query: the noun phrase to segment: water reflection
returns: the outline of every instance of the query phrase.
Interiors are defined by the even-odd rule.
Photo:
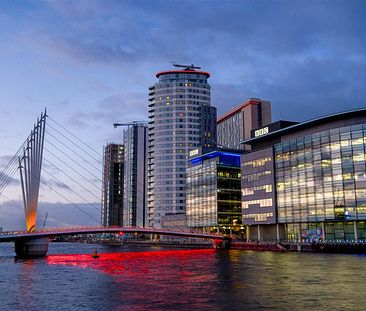
[[[144,251],[125,248],[110,248],[99,246],[99,259],[92,259],[91,255],[95,246],[83,245],[58,244],[51,246],[50,255],[44,259],[15,261],[0,244],[0,310],[167,310],[186,309],[209,310],[261,310],[265,309],[284,310],[363,310],[366,302],[366,257],[354,255],[255,252],[251,251],[226,251],[210,249],[202,250],[158,250]]]
[[[93,259],[91,254],[79,254],[51,255],[46,257],[48,264],[54,264],[78,266],[78,267],[95,269],[114,276],[120,275],[124,276],[129,275],[136,276],[148,273],[152,273],[164,267],[168,269],[186,268],[192,265],[197,261],[207,260],[212,261],[215,250],[211,249],[205,249],[203,250],[172,250],[156,251],[134,252],[112,253],[99,253],[99,258]]]
[[[217,273],[214,268],[215,264],[215,250],[211,249],[204,250],[173,250],[142,252],[113,253],[101,254],[98,259],[92,259],[90,255],[53,255],[47,257],[47,263],[53,265],[64,265],[92,269],[113,276],[117,288],[115,294],[123,301],[124,305],[129,305],[142,308],[162,308],[171,309],[178,306],[183,307],[195,306],[197,308],[211,308],[213,300],[209,291],[216,289],[209,286],[217,281]]]

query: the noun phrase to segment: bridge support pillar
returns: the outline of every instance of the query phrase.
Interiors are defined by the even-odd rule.
[[[41,256],[46,256],[48,249],[49,242],[49,238],[47,237],[43,237],[41,238],[31,238],[19,239],[15,241],[15,248],[16,256],[22,258]]]

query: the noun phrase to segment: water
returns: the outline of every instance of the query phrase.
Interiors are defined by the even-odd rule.
[[[154,248],[97,246],[100,259],[90,259],[96,245],[57,243],[50,244],[49,257],[30,260],[14,260],[12,244],[4,243],[0,245],[0,310],[175,310],[307,310],[365,310],[366,296],[366,256],[332,254],[282,253],[208,249],[204,250],[174,250]]]

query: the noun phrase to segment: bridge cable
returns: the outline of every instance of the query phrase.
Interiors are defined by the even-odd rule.
[[[10,182],[12,181],[14,176],[18,169],[18,167],[15,167],[12,172],[13,173],[7,174],[7,180],[5,180],[3,184],[0,187],[0,193],[1,195],[4,189],[5,191],[5,189]]]
[[[4,169],[0,174],[0,194],[1,194],[12,180],[19,165],[18,162],[18,158],[21,153],[21,148],[24,147],[24,142],[21,147],[18,149],[17,153],[13,156]]]
[[[51,165],[67,177],[69,178],[81,187],[86,191],[97,199],[99,200],[100,198],[98,197],[93,193],[86,188],[72,177],[69,175],[65,173],[65,172],[58,168],[53,164],[51,162],[44,158],[43,160],[45,160]],[[67,185],[62,182],[57,178],[55,177],[50,173],[43,168],[44,171],[53,178],[57,180],[60,183],[65,186],[72,191],[72,189]],[[99,208],[98,209],[99,211]]]
[[[76,180],[68,174],[66,173],[51,162],[48,160],[44,158],[45,161],[49,163],[49,165],[50,165],[67,177],[69,178],[76,183],[86,191],[90,193],[92,195],[99,200],[100,200],[100,197],[97,197],[94,193],[89,190]],[[99,191],[100,189],[92,183],[90,181],[90,184],[97,188]]]
[[[0,174],[0,195],[13,178],[19,167],[18,159],[23,153],[24,148],[32,134],[30,134],[10,160],[4,169]],[[69,203],[74,206],[86,215],[91,218],[99,224],[100,221],[69,200],[62,194],[51,186],[46,182],[40,179],[40,176],[35,176],[34,174],[30,174],[37,179],[64,199]],[[59,180],[50,173],[43,169],[50,176],[55,179],[81,198],[87,203],[92,206],[99,211],[100,209],[88,201]],[[51,120],[57,124],[71,135],[94,152],[99,155],[101,155],[86,144],[77,137],[67,130],[53,119]],[[84,168],[75,161],[73,161],[90,174],[94,176],[96,179],[101,181],[101,179],[94,175],[89,170]],[[71,160],[74,160],[63,152],[53,144],[48,141],[51,145],[64,154]],[[72,151],[69,147],[47,131],[48,133],[62,144]],[[79,183],[66,174],[64,174],[76,182],[80,186],[92,194],[92,193],[85,188]],[[76,146],[71,140],[66,138],[67,137],[61,134],[58,130],[51,126],[55,131],[59,133]],[[92,156],[85,151],[83,151],[95,160],[100,163],[97,159]],[[82,159],[96,168],[96,167],[86,160],[79,156]],[[89,181],[93,186],[100,190],[97,186]],[[51,165],[55,167],[56,166],[47,160]],[[61,161],[66,164],[66,163],[57,157]],[[81,177],[85,178],[85,177],[79,174]],[[52,154],[54,153],[47,150]],[[71,169],[75,171],[72,167]],[[84,150],[80,148],[80,146],[79,149]]]
[[[4,184],[4,187],[7,183],[9,178],[10,178],[10,180],[14,173],[12,172],[17,169],[19,165],[15,165],[17,164],[15,162],[8,170],[4,172],[4,171],[0,173],[1,174],[0,181],[0,187],[1,189]]]
[[[102,164],[101,160],[100,158],[98,159],[93,156],[89,153],[85,151],[86,150],[82,148],[77,144],[71,140],[65,135],[58,130],[54,127],[52,125],[48,124],[49,127],[51,128],[63,137],[73,145],[85,153],[97,162],[97,163]],[[100,154],[98,155],[100,156]]]
[[[69,165],[67,163],[57,156],[52,152],[46,148],[43,148],[57,159],[60,161],[74,172],[81,177],[90,184],[97,189],[100,190],[100,188],[98,187],[84,176],[85,175],[80,174],[79,172]],[[98,181],[101,181],[99,178]],[[50,162],[49,160],[46,161]]]
[[[80,198],[86,202],[84,203],[86,203],[93,207],[98,211],[100,211],[99,207],[96,206],[87,200],[82,196],[73,190],[68,186],[62,182],[57,178],[55,177],[47,171],[43,169],[45,173],[46,173],[57,181],[62,185],[68,189],[70,191],[76,195]]]
[[[63,195],[45,182],[41,180],[41,183],[45,185],[55,192],[69,203],[74,206],[86,215],[88,216],[99,224],[101,222],[95,218],[85,211],[75,204],[69,200]]]
[[[57,194],[63,198],[68,202],[77,208],[85,214],[92,218],[92,219],[98,223],[99,223],[99,220],[97,220],[92,216],[66,198],[66,197],[43,180],[39,177],[41,176],[36,176],[33,174],[30,175],[34,177],[52,190],[56,192]],[[42,171],[43,171],[53,178],[55,179],[61,184],[67,187],[68,191],[69,190],[78,196],[88,204],[93,207],[99,212],[100,212],[100,209],[77,193],[68,186],[61,182],[61,181],[46,170],[45,170],[43,166]]]
[[[53,143],[46,139],[44,140],[53,146],[53,147],[63,154],[69,159],[76,164],[81,168],[86,171],[95,178],[101,181],[102,181],[102,180],[87,169],[81,165],[76,161],[73,159],[59,148],[53,144]]]
[[[51,186],[46,182],[41,179],[38,178],[40,177],[33,175],[35,174],[30,174],[37,179],[39,179],[41,183],[45,185],[56,193],[64,199],[69,203],[74,206],[82,212],[91,218],[99,224],[99,220],[98,220],[85,211],[75,204],[69,200],[63,195],[58,191]]]
[[[84,142],[79,138],[73,134],[60,124],[52,118],[49,116],[48,115],[48,119],[54,122],[55,123],[68,133],[75,138],[84,145],[99,156],[100,156],[100,153],[95,150]]]
[[[84,158],[78,153],[73,150],[60,140],[48,131],[46,129],[46,133],[55,139],[60,143],[67,149],[69,150],[80,158],[84,161],[89,164],[96,169],[101,173],[102,173],[100,168],[95,166],[95,165],[90,162]]]
[[[3,170],[2,173],[6,174],[7,171],[12,169],[13,166],[18,164],[18,157],[21,153],[24,146],[26,142],[27,141],[25,141],[14,155],[9,161]]]
[[[0,178],[0,184],[5,180],[7,179],[7,175],[15,168],[13,167],[17,167],[18,165],[17,161],[16,161],[12,159],[7,165],[1,173]]]

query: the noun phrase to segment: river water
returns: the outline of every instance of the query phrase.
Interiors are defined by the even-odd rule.
[[[351,310],[366,310],[366,256],[357,255],[261,252],[249,251],[204,249],[200,250],[178,250],[127,246],[115,247],[100,245],[61,243],[51,243],[47,257],[29,260],[15,260],[12,243],[2,243],[0,247],[0,310],[172,310]],[[100,257],[93,260],[90,255],[96,246]]]

